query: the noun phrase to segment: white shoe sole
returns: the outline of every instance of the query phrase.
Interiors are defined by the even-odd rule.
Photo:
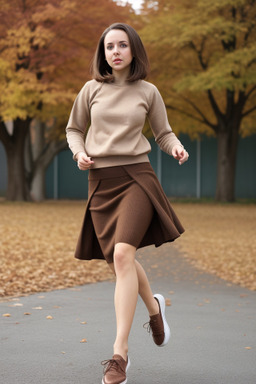
[[[166,320],[165,314],[165,310],[166,304],[165,306],[165,301],[164,297],[160,294],[155,294],[154,297],[158,300],[160,308],[161,315],[163,320],[165,337],[163,343],[158,347],[162,347],[165,346],[168,342],[170,338],[171,334],[170,328]]]
[[[131,364],[130,361],[129,357],[128,355],[128,360],[126,368],[126,374]],[[127,377],[123,382],[119,383],[122,384],[127,384]],[[102,384],[106,384],[104,382],[104,379],[102,379]]]

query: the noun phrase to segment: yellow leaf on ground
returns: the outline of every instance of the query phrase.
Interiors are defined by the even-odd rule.
[[[166,306],[171,306],[171,300],[168,298],[166,298],[165,301]]]
[[[44,299],[45,295],[41,292],[57,289],[70,288],[74,290],[79,290],[78,286],[105,280],[113,280],[113,273],[103,260],[93,260],[89,263],[81,263],[74,259],[73,252],[80,229],[81,221],[84,209],[84,201],[61,201],[57,202],[47,201],[39,204],[33,203],[24,204],[18,202],[12,205],[0,202],[1,216],[0,234],[1,242],[0,256],[1,262],[0,281],[5,281],[0,290],[0,299],[8,297],[38,293],[37,299]],[[201,270],[217,275],[226,280],[256,291],[256,278],[255,265],[256,243],[255,229],[256,221],[256,205],[250,204],[221,205],[215,204],[189,204],[173,203],[173,207],[187,230],[174,245],[189,261],[193,265]],[[162,266],[160,261],[154,259],[145,270],[162,273]],[[247,293],[241,292],[240,298],[246,300]],[[194,284],[201,284],[195,277]],[[38,221],[40,221],[40,231],[38,231]],[[65,246],[63,250],[63,238],[65,238]],[[12,300],[18,301],[20,299],[12,298]],[[180,278],[178,271],[176,278]],[[164,271],[168,273],[167,266]],[[170,290],[169,295],[174,293]]]

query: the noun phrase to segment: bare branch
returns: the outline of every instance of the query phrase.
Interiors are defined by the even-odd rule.
[[[199,50],[194,43],[194,42],[191,41],[189,45],[197,54],[199,62],[202,68],[202,69],[206,70],[208,66],[208,63],[203,61],[203,52],[205,44],[206,38],[203,38],[201,42],[201,46]]]
[[[169,105],[165,104],[167,105],[165,105],[167,109],[169,109],[174,110],[195,120],[201,123],[205,123],[204,120],[199,118],[194,115],[189,113],[182,109]]]
[[[251,95],[256,89],[256,85],[254,86],[253,86],[249,92],[245,95],[246,99],[248,100]]]
[[[194,110],[202,117],[202,121],[205,122],[203,123],[209,126],[213,129],[215,129],[215,125],[210,122],[205,115],[199,108],[199,107],[188,98],[185,97],[181,95],[181,98],[185,101],[190,105],[191,105]]]
[[[209,100],[216,116],[219,119],[217,120],[222,119],[223,119],[223,114],[220,110],[216,101],[211,90],[208,90],[207,92]]]
[[[205,125],[211,128],[215,131],[216,131],[217,127],[214,125],[207,122],[207,120],[201,119],[198,117],[184,110],[170,105],[166,105],[166,108],[169,109],[176,111],[196,121],[200,122],[200,123]]]
[[[246,111],[242,114],[242,118],[246,117],[247,116],[251,113],[256,110],[256,106],[253,107]]]

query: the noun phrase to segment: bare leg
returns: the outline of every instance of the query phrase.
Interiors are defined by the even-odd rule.
[[[136,267],[139,284],[139,293],[147,308],[150,316],[154,315],[159,313],[159,306],[155,299],[154,299],[148,279],[145,271],[141,264],[136,260],[135,263],[136,263]]]
[[[159,313],[159,307],[156,301],[153,296],[151,289],[145,270],[137,260],[135,260],[135,264],[138,278],[139,288],[139,294],[144,302],[148,310],[150,316]],[[113,263],[108,265],[110,266],[110,267],[115,274],[115,271]]]
[[[138,296],[138,289],[139,285],[137,272],[135,264],[135,256],[136,248],[126,243],[119,243],[115,245],[114,254],[114,267],[116,276],[115,299],[116,325],[117,323],[116,339],[114,345],[114,354],[120,354],[126,361],[128,349],[128,339],[132,324],[136,307]]]

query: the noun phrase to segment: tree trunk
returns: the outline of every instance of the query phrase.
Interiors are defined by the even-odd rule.
[[[34,201],[42,201],[46,198],[46,194],[45,175],[47,168],[53,159],[59,152],[67,147],[67,143],[66,140],[58,141],[54,140],[46,144],[45,137],[45,123],[38,121],[35,127],[35,137],[33,145],[33,156],[34,158],[31,185],[31,196]]]
[[[28,151],[32,151],[30,147],[31,143],[28,139],[28,135],[30,135],[30,128],[31,118],[24,120],[16,119],[13,123],[13,133],[8,132],[7,128],[4,122],[0,121],[0,139],[4,146],[6,152],[8,168],[8,182],[6,198],[12,201],[31,201],[32,199],[36,201],[41,201],[45,199],[45,173],[48,166],[55,156],[68,146],[66,140],[46,142],[44,137],[45,129],[45,124],[39,121],[36,126],[33,153],[31,158],[32,153],[28,155]],[[27,163],[25,167],[25,155],[27,155]]]
[[[43,159],[43,154],[46,146],[45,139],[45,123],[38,120],[35,120],[34,130],[33,134],[34,138],[32,148],[32,159],[31,190],[31,196],[34,201],[43,201],[45,198],[45,165]]]
[[[13,135],[9,134],[7,140],[3,141],[4,146],[6,151],[8,168],[8,181],[7,192],[6,196],[7,200],[16,201],[29,201],[30,197],[28,184],[26,176],[24,160],[24,144],[27,136],[29,132],[30,120],[22,120],[18,119],[13,122],[14,125],[13,130]]]
[[[33,200],[38,202],[41,201],[45,200],[46,194],[45,175],[46,171],[45,166],[43,163],[38,163],[38,164],[35,170],[34,176],[32,180],[31,187],[31,196]]]
[[[237,151],[239,136],[239,130],[237,127],[233,127],[233,129],[220,129],[217,133],[218,152],[217,159],[217,175],[216,196],[216,200],[222,202],[231,202],[235,201],[235,179],[236,165]]]

